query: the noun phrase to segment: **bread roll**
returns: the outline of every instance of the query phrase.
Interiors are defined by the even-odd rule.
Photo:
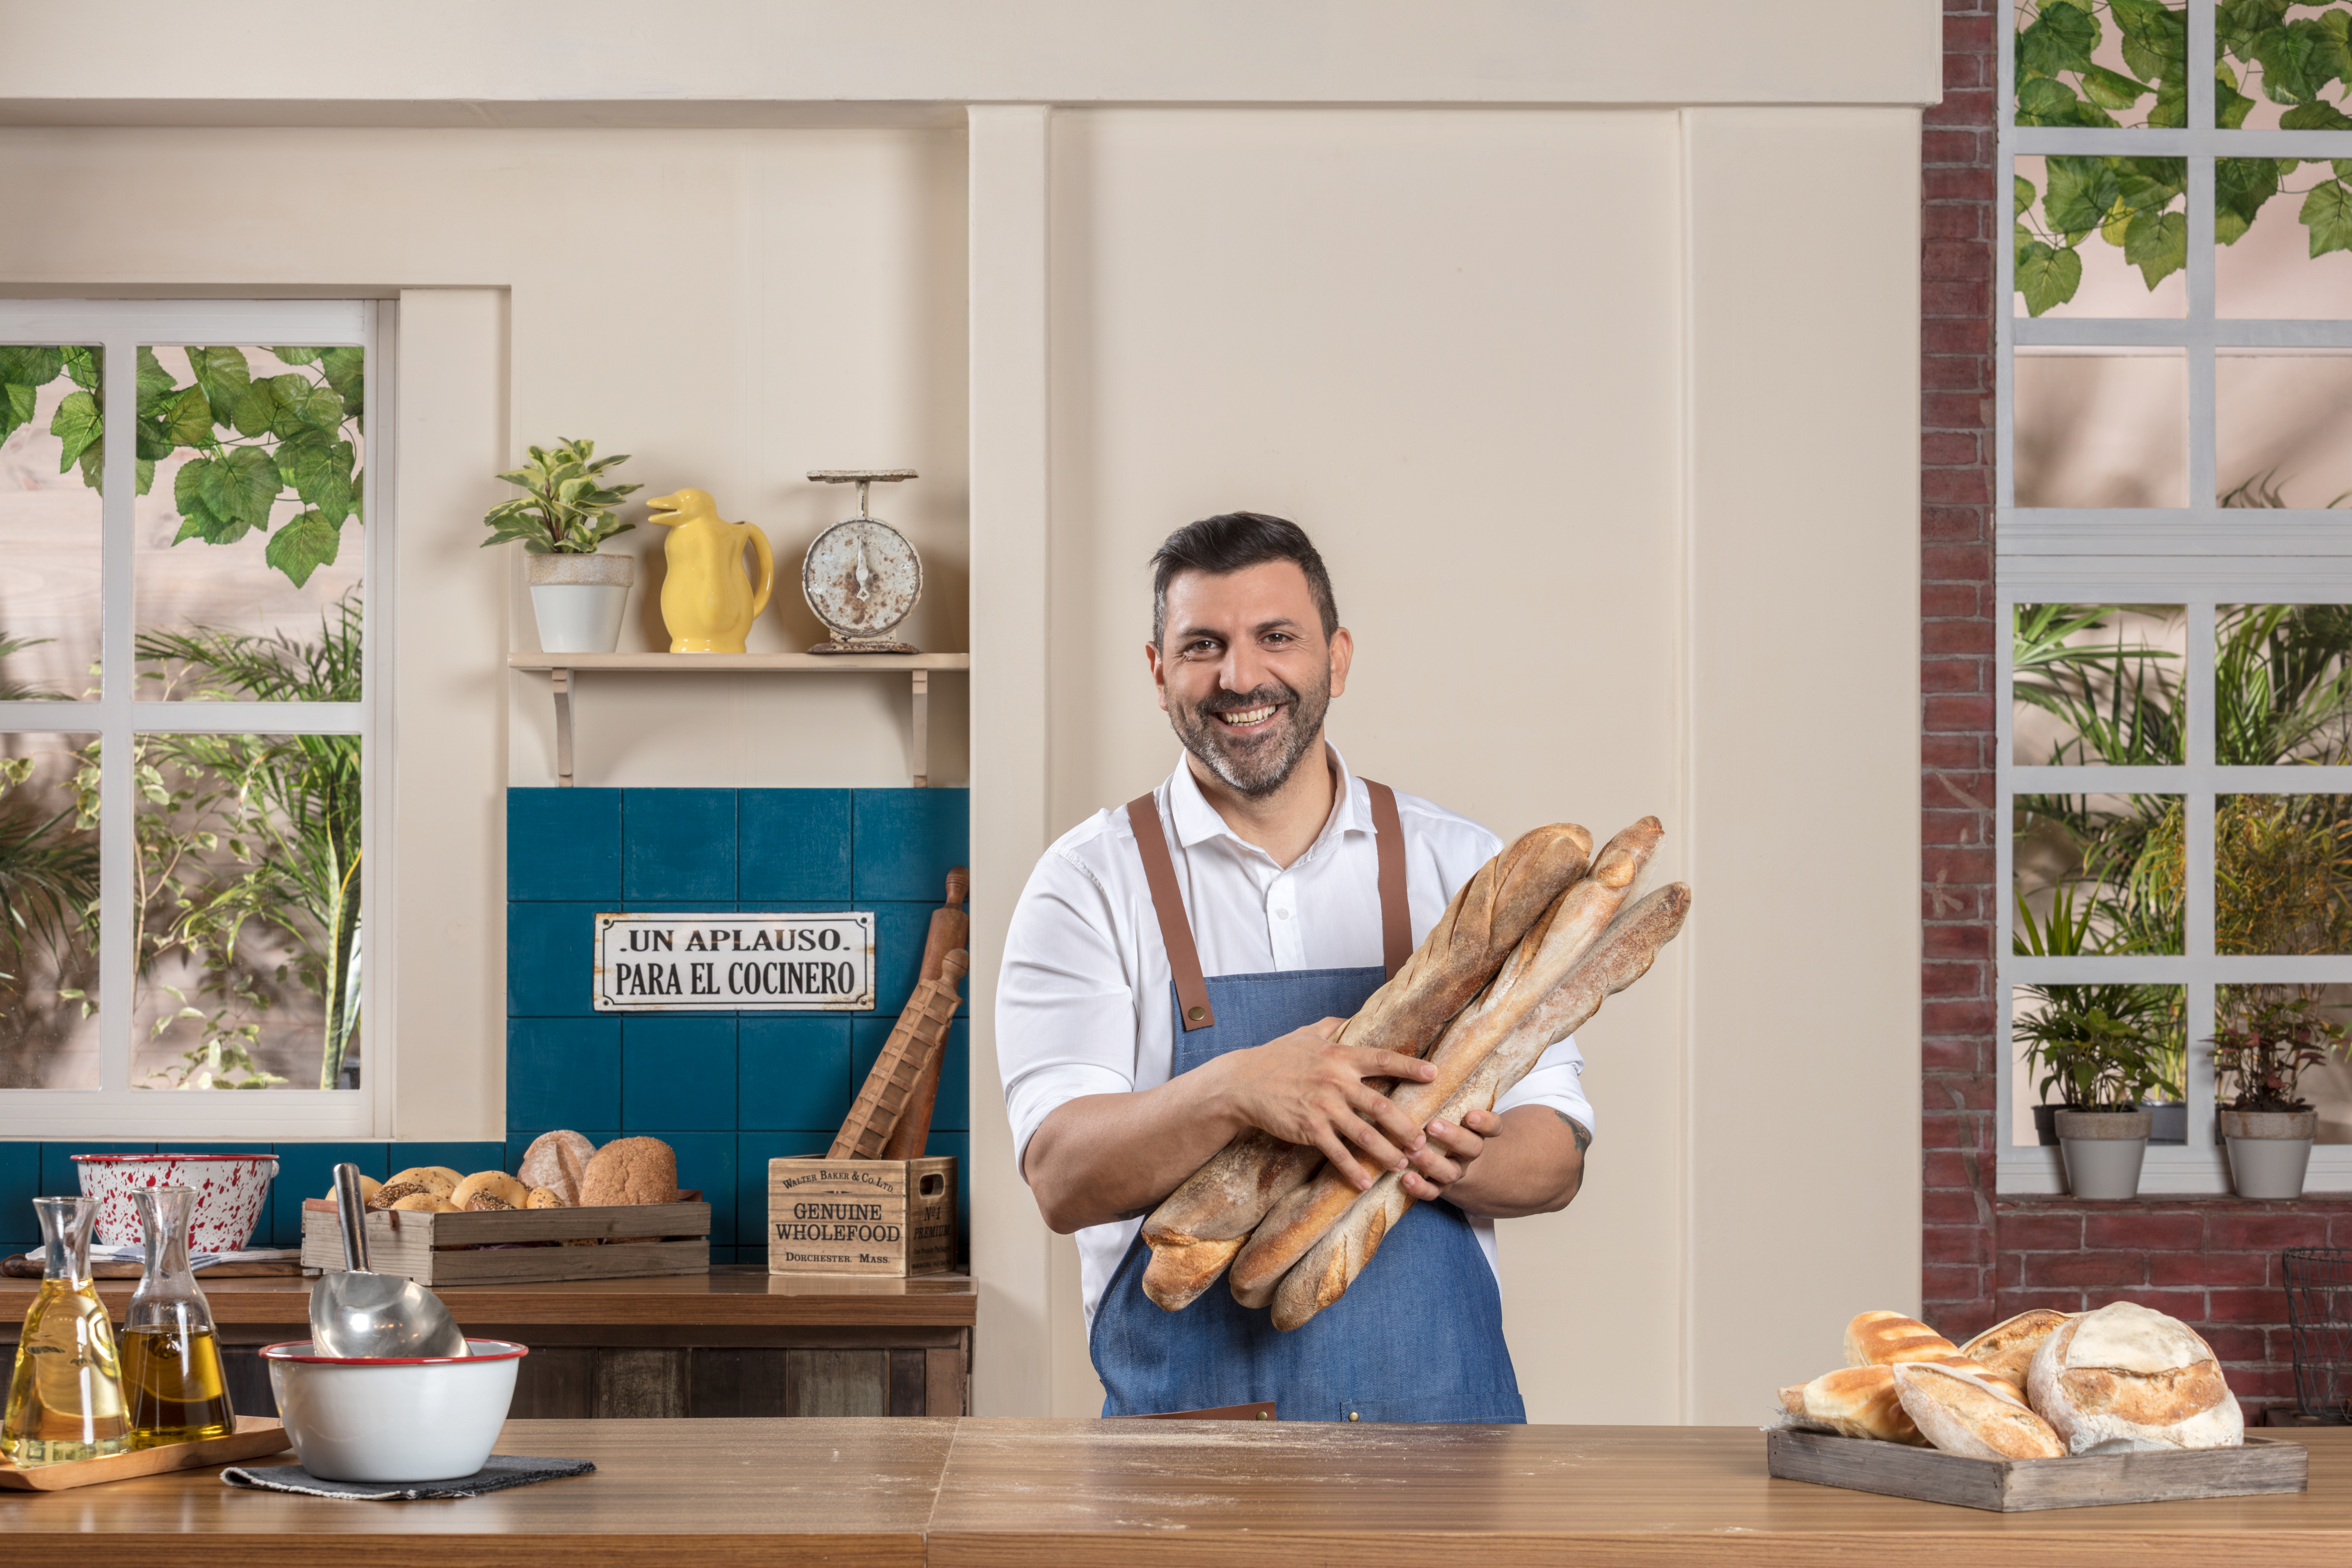
[[[666,1204],[677,1200],[676,1156],[670,1145],[649,1136],[619,1139],[601,1148],[588,1163],[581,1186],[580,1206]],[[527,1201],[527,1192],[519,1195]]]
[[[375,1206],[371,1201],[383,1184],[373,1177],[361,1173],[356,1178],[361,1192],[363,1208]],[[326,1201],[339,1205],[339,1193],[337,1188],[331,1185],[325,1195]]]
[[[401,1182],[389,1182],[373,1185],[363,1199],[363,1206],[370,1209],[389,1210],[397,1207],[402,1201],[415,1195],[436,1196],[422,1184]]]
[[[2051,1426],[2033,1411],[2010,1384],[1978,1366],[1942,1360],[1916,1360],[1887,1365],[1904,1411],[1929,1444],[1943,1451],[1984,1458],[2003,1459],[2060,1458],[2066,1448]]]
[[[1924,1447],[1927,1442],[1899,1400],[1893,1372],[1883,1366],[1839,1368],[1803,1384],[1780,1390],[1783,1408],[1807,1424],[1824,1427],[1845,1436]]]
[[[1959,1354],[1958,1347],[1916,1319],[1889,1310],[1876,1310],[1859,1313],[1846,1327],[1843,1348],[1849,1366],[1890,1364]]]
[[[578,1204],[580,1184],[587,1165],[596,1152],[593,1142],[576,1131],[562,1130],[541,1134],[529,1146],[517,1170],[518,1178],[529,1188],[544,1188],[559,1195],[566,1207]]]
[[[1347,1023],[1336,1037],[1340,1043],[1421,1057],[1453,1016],[1488,982],[1560,892],[1584,874],[1591,852],[1591,834],[1575,824],[1556,824],[1534,829],[1509,845],[1464,884],[1419,947]],[[1271,1207],[1310,1179],[1324,1162],[1320,1151],[1252,1128],[1238,1135],[1152,1211],[1141,1232],[1153,1255],[1141,1283],[1148,1298],[1170,1311],[1182,1309],[1217,1279]],[[1383,1093],[1388,1080],[1370,1080]]]
[[[469,1209],[476,1195],[487,1195],[499,1199],[504,1207],[520,1208],[527,1200],[529,1189],[515,1177],[501,1171],[485,1171],[465,1177],[445,1196],[460,1209]]]
[[[1960,1347],[1960,1353],[1980,1363],[1987,1371],[2023,1391],[2032,1356],[2051,1332],[2069,1320],[2070,1314],[2048,1309],[2032,1309],[1989,1328]]]
[[[530,1209],[549,1209],[571,1206],[559,1194],[546,1187],[532,1188],[528,1195],[525,1206]]]
[[[443,1200],[429,1192],[420,1190],[407,1194],[394,1200],[389,1206],[393,1210],[405,1212],[438,1212]]]
[[[462,1174],[452,1168],[440,1166],[417,1166],[396,1173],[388,1180],[390,1184],[413,1184],[423,1187],[439,1196],[446,1196],[463,1179]]]
[[[488,1212],[512,1211],[518,1206],[503,1197],[488,1191],[478,1191],[470,1195],[462,1206],[466,1210],[471,1212]]]
[[[2201,1338],[2179,1321],[2134,1303],[2118,1302],[2063,1322],[2044,1338],[2028,1370],[2027,1396],[2073,1454],[2238,1446],[2243,1441],[2243,1417],[2213,1352]]]

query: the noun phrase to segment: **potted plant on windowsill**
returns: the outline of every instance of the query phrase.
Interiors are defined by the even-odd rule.
[[[2047,1102],[2059,1090],[2053,1119],[2070,1192],[2084,1199],[2122,1199],[2135,1196],[2154,1117],[2142,1102],[2162,1088],[2161,999],[2150,996],[2148,987],[2123,985],[2052,985],[2032,988],[2042,1004],[2039,1012],[2016,1023],[2017,1037],[2029,1044],[2025,1061],[2041,1075],[2038,1097]]]
[[[529,463],[498,477],[527,491],[493,508],[483,520],[493,531],[482,547],[520,540],[526,550],[526,572],[544,652],[611,652],[616,648],[635,567],[633,557],[598,554],[602,542],[635,527],[611,515],[611,509],[643,485],[606,483],[604,475],[629,458],[627,453],[596,459],[593,441],[566,438],[551,448],[528,447]]]
[[[2226,1101],[2220,1112],[2220,1129],[2226,1144],[2233,1189],[2242,1198],[2299,1198],[2316,1131],[2316,1110],[2298,1095],[2301,1074],[2347,1051],[2346,1029],[2315,1013],[2312,997],[2292,1000],[2255,1001],[2226,1008],[2231,1016],[2212,1040],[2215,1068]]]

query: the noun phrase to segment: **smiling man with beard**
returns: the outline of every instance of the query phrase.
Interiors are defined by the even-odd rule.
[[[1561,1041],[1491,1110],[1416,1125],[1368,1079],[1431,1078],[1426,1062],[1330,1038],[1433,927],[1455,892],[1502,846],[1470,819],[1352,774],[1323,733],[1328,704],[1345,693],[1353,652],[1321,556],[1296,523],[1244,511],[1211,517],[1172,533],[1154,556],[1154,614],[1148,667],[1184,753],[1172,775],[1123,808],[1101,811],[1055,843],[1034,869],[1013,916],[997,998],[998,1055],[1019,1165],[1051,1227],[1077,1236],[1091,1350],[1110,1415],[1171,1413],[1271,1401],[1283,1419],[1511,1422],[1525,1416],[1502,1330],[1492,1219],[1560,1209],[1578,1191],[1591,1119],[1574,1040]],[[1391,1169],[1417,1200],[1344,1298],[1288,1334],[1216,1288],[1173,1313],[1143,1296],[1140,1218],[1236,1134],[1251,1127],[1318,1149],[1360,1190]]]

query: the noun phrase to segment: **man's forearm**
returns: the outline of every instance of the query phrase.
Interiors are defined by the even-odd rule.
[[[1571,1203],[1580,1187],[1588,1133],[1572,1120],[1545,1105],[1523,1105],[1502,1114],[1500,1130],[1486,1139],[1482,1152],[1461,1178],[1446,1190],[1446,1198],[1466,1212],[1496,1219],[1554,1212]]]
[[[1033,1135],[1024,1156],[1023,1171],[1050,1229],[1065,1235],[1087,1226],[1142,1215],[1170,1194],[1242,1129],[1240,1121],[1222,1108],[1217,1074],[1203,1067],[1149,1090],[1079,1097],[1054,1110]]]

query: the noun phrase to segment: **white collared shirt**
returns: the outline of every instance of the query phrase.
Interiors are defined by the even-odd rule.
[[[1174,1036],[1171,971],[1129,817],[1122,807],[1100,811],[1054,843],[1034,868],[1011,920],[997,999],[997,1050],[1017,1167],[1036,1128],[1058,1106],[1081,1096],[1148,1090],[1171,1078]],[[1383,962],[1375,843],[1369,792],[1332,751],[1342,785],[1317,842],[1287,868],[1234,834],[1204,797],[1183,759],[1154,794],[1205,975],[1374,966]],[[1457,891],[1503,845],[1482,826],[1399,790],[1412,942],[1419,944]],[[1553,1047],[1495,1109],[1542,1103],[1592,1129],[1592,1111],[1579,1085],[1583,1061],[1571,1038]],[[1142,1222],[1129,1219],[1078,1231],[1087,1321]],[[1491,1219],[1474,1218],[1477,1237],[1491,1267],[1496,1256]]]

